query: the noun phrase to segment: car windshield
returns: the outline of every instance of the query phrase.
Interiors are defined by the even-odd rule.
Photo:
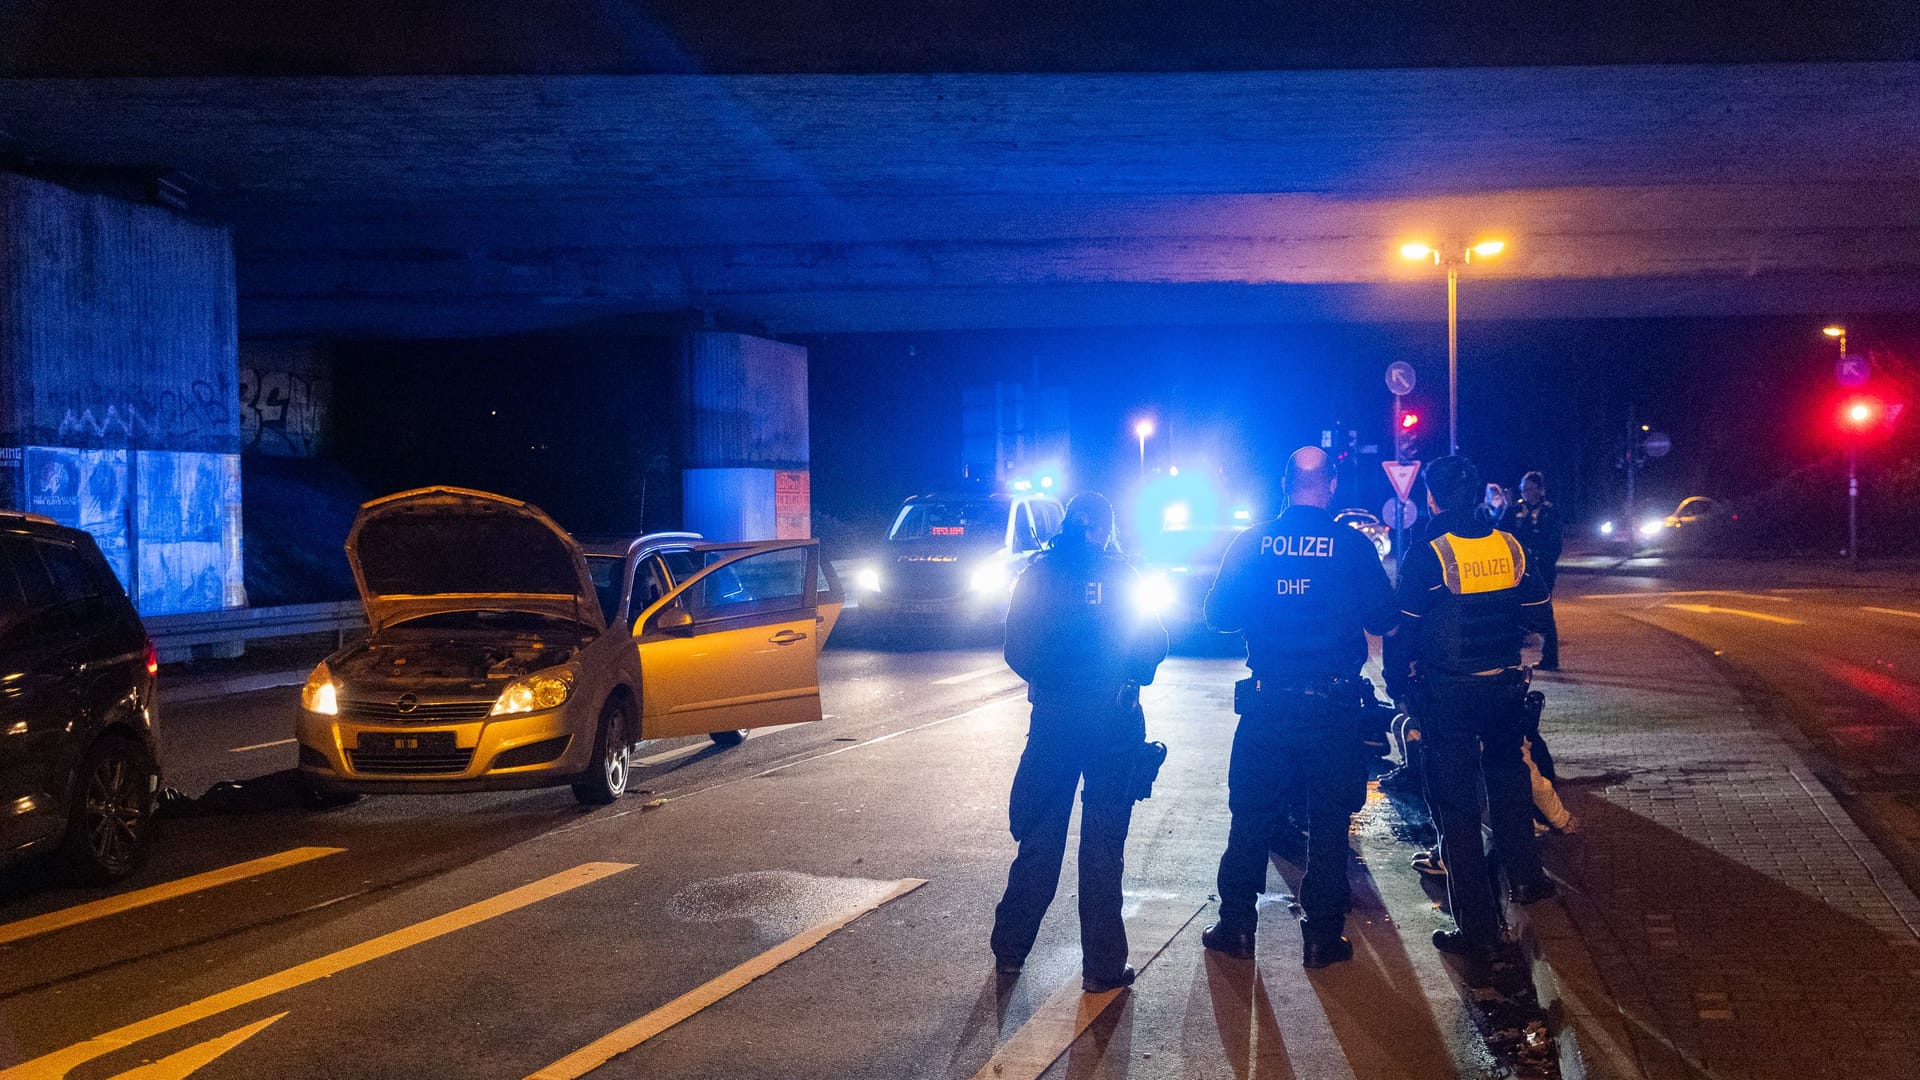
[[[1148,537],[1143,544],[1142,555],[1145,562],[1152,565],[1171,566],[1216,566],[1220,563],[1229,544],[1242,530],[1228,527],[1162,531]]]
[[[915,502],[903,507],[888,537],[893,542],[945,540],[998,545],[1006,541],[1009,513],[1007,504],[981,500],[949,502]]]
[[[624,584],[624,570],[627,562],[624,557],[587,555],[586,564],[604,616],[609,625],[615,622]]]

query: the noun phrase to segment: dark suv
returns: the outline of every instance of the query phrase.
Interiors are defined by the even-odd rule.
[[[98,883],[124,878],[139,866],[149,846],[159,780],[154,692],[157,657],[127,596],[90,534],[35,515],[0,512],[0,865],[34,852],[52,851],[69,880]]]

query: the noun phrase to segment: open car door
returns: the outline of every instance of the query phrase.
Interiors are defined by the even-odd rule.
[[[838,592],[820,587],[823,573],[817,540],[695,545],[692,553],[706,564],[640,612],[633,629],[642,669],[642,735],[649,739],[814,721],[821,718],[816,655],[837,611],[823,612]]]

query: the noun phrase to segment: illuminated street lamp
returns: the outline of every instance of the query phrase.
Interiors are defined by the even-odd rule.
[[[1143,480],[1146,475],[1145,448],[1147,440],[1155,431],[1155,424],[1151,418],[1142,418],[1136,422],[1133,429],[1138,441],[1139,447],[1140,476]]]
[[[1457,421],[1457,285],[1459,266],[1472,262],[1476,255],[1483,259],[1501,254],[1505,247],[1505,241],[1494,239],[1459,248],[1449,247],[1447,251],[1422,243],[1408,243],[1399,249],[1403,258],[1422,261],[1430,259],[1434,265],[1446,267],[1447,274],[1449,381],[1448,386],[1449,454],[1458,454]]]

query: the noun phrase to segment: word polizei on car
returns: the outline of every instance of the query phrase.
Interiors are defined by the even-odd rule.
[[[372,633],[321,662],[304,686],[297,726],[300,769],[320,789],[366,793],[479,791],[569,785],[582,803],[610,803],[626,790],[630,749],[642,739],[707,733],[721,746],[739,743],[743,728],[820,720],[817,656],[842,607],[840,591],[814,539],[712,544],[693,534],[667,532],[585,547],[531,504],[480,491],[432,486],[371,501],[361,508],[346,545]]]

